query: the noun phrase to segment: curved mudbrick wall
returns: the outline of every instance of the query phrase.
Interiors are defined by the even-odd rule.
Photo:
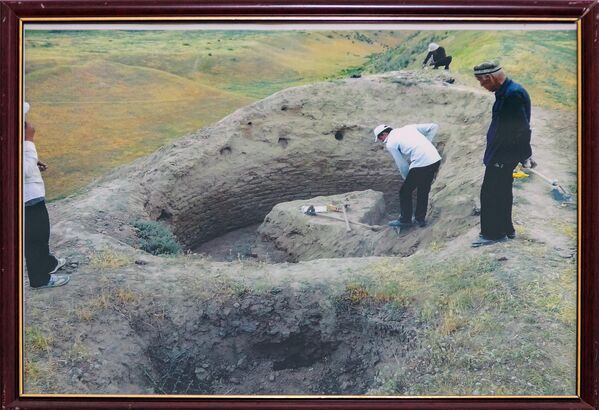
[[[141,183],[147,197],[144,206],[151,218],[168,222],[181,242],[188,246],[194,246],[228,231],[261,222],[274,205],[280,202],[368,189],[384,192],[387,204],[392,208],[396,205],[401,179],[393,161],[381,144],[373,143],[372,129],[382,121],[396,127],[408,123],[435,122],[441,124],[436,143],[441,151],[448,140],[458,141],[466,128],[469,133],[483,135],[486,123],[479,118],[488,111],[489,98],[483,94],[461,91],[434,80],[420,80],[408,73],[401,75],[375,76],[287,89],[238,111],[215,124],[158,151],[145,162],[152,167],[143,174]]]
[[[137,206],[143,207],[128,212],[168,223],[181,243],[190,248],[234,229],[261,222],[274,205],[280,202],[360,190],[371,189],[384,192],[388,210],[396,208],[402,180],[393,161],[382,145],[373,141],[372,129],[381,122],[400,127],[407,123],[437,122],[441,127],[435,143],[443,153],[444,163],[463,160],[463,156],[473,152],[476,157],[468,160],[479,163],[484,132],[488,124],[491,96],[447,85],[434,78],[425,78],[406,72],[336,81],[287,89],[239,110],[213,125],[181,139],[132,164],[125,177],[132,185],[132,198],[138,198]],[[453,168],[442,166],[438,179],[452,176]]]

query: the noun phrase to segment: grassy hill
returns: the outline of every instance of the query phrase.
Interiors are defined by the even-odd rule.
[[[55,199],[70,194],[112,168],[149,153],[165,143],[220,119],[236,109],[290,86],[315,82],[340,71],[344,67],[364,63],[368,56],[398,44],[399,38],[383,33],[368,37],[345,32],[159,31],[29,31],[25,37],[26,100],[32,104],[30,119],[38,131],[37,143],[40,156],[51,166],[45,175],[48,198]]]
[[[428,32],[420,31],[410,33],[402,44],[385,52],[372,56],[369,62],[354,69],[368,73],[404,69],[419,69],[427,53],[427,45],[432,41],[440,43],[453,58],[451,67],[452,75],[458,77],[461,83],[478,86],[477,82],[472,75],[472,68],[484,61],[497,61],[501,63],[508,75],[525,86],[531,95],[533,104],[558,109],[574,109],[576,104],[576,33],[572,31],[462,31]]]
[[[373,73],[406,68],[419,69],[430,41],[440,42],[454,58],[452,73],[460,83],[478,86],[471,74],[472,66],[484,60],[499,58],[510,75],[527,87],[535,104],[555,108],[572,109],[576,101],[575,32],[521,31],[363,31],[100,31],[27,31],[25,38],[25,99],[32,104],[30,119],[37,129],[37,143],[40,156],[50,167],[45,176],[48,199],[56,199],[74,192],[108,170],[151,152],[165,143],[220,119],[239,108],[287,87],[343,77],[356,72]]]

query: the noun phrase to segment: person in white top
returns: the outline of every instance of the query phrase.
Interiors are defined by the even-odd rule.
[[[421,227],[426,226],[426,215],[430,190],[434,178],[440,166],[441,158],[437,150],[431,142],[438,131],[438,125],[433,123],[426,124],[411,124],[395,129],[384,124],[377,126],[374,130],[375,142],[384,142],[386,148],[392,156],[404,180],[403,184],[399,192],[401,213],[398,221],[391,221],[389,225],[404,228],[412,226],[412,216]],[[412,193],[417,189],[417,200],[414,214],[413,214]]]
[[[45,188],[41,173],[47,169],[47,165],[39,161],[36,148],[34,143],[35,129],[27,120],[27,115],[30,107],[28,103],[24,103],[23,111],[25,120],[24,129],[23,155],[24,211],[24,236],[25,240],[24,247],[25,259],[30,286],[35,289],[58,287],[67,284],[71,276],[55,273],[65,265],[66,261],[51,254],[49,249],[50,227],[49,217],[45,203]]]

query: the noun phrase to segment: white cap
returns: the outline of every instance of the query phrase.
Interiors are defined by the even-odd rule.
[[[392,127],[387,126],[389,125],[382,124],[375,127],[374,132],[374,141],[377,142],[379,134],[386,130],[387,129],[391,129]]]
[[[430,52],[434,51],[439,48],[439,45],[433,42],[434,43],[430,43],[428,47],[428,51]]]
[[[29,103],[25,102],[23,104],[23,115],[26,115],[28,112],[30,108],[30,107]]]

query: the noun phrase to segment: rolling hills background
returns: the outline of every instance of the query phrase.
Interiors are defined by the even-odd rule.
[[[477,86],[471,75],[472,66],[484,60],[495,59],[502,63],[510,75],[527,87],[535,105],[570,110],[576,105],[576,33],[572,31],[225,31],[98,31],[27,31],[25,38],[25,98],[32,106],[29,118],[37,129],[36,142],[41,159],[50,165],[45,177],[48,199],[58,199],[73,193],[107,171],[153,151],[165,143],[220,119],[237,109],[280,90],[293,86],[365,74],[404,69],[419,69],[430,41],[441,43],[454,58],[451,73],[459,83]]]

